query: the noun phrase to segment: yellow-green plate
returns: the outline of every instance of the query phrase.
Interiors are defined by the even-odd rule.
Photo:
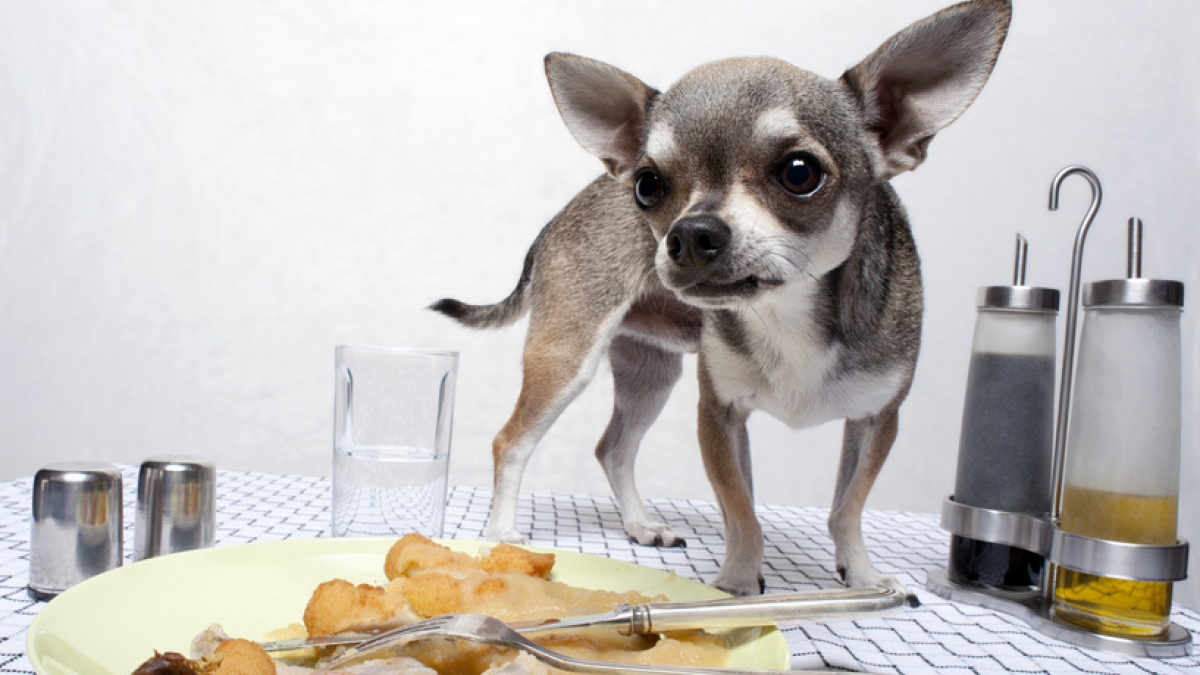
[[[45,605],[29,627],[27,641],[28,656],[40,675],[128,675],[156,650],[188,652],[192,638],[213,623],[220,623],[231,636],[258,638],[275,629],[300,621],[312,590],[323,581],[339,577],[358,583],[384,583],[383,558],[395,538],[332,538],[277,541],[218,547],[168,555],[120,567],[79,584]],[[723,592],[676,574],[607,558],[557,550],[553,578],[579,587],[666,595],[670,600],[690,600],[722,597]],[[729,667],[788,669],[791,652],[778,629],[743,629],[734,634]],[[474,552],[481,542],[445,541],[452,548]]]

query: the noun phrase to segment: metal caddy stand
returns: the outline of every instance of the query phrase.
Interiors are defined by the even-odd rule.
[[[1185,540],[1171,546],[1150,546],[1088,538],[1060,530],[1048,518],[977,508],[956,503],[948,497],[942,505],[941,527],[955,534],[977,540],[1013,546],[1044,555],[1048,562],[1091,574],[1142,581],[1173,582],[1185,579],[1189,546]],[[1115,652],[1137,657],[1171,658],[1189,655],[1192,650],[1192,634],[1173,622],[1165,635],[1151,638],[1122,637],[1095,632],[1055,618],[1050,603],[1041,591],[1016,592],[957,583],[949,580],[944,569],[934,569],[927,572],[927,589],[939,596],[954,601],[986,607],[1015,616],[1043,634],[1082,647]]]
[[[946,569],[938,568],[927,571],[927,590],[948,600],[986,607],[1019,618],[1044,635],[1081,647],[1109,651],[1135,657],[1170,658],[1192,654],[1193,638],[1188,631],[1172,621],[1164,634],[1151,637],[1128,637],[1102,633],[1056,618],[1052,603],[1056,568],[1062,567],[1093,575],[1144,582],[1176,582],[1186,579],[1189,544],[1183,540],[1168,546],[1143,545],[1092,538],[1061,530],[1057,525],[1062,503],[1063,470],[1073,374],[1077,311],[1080,297],[1080,274],[1084,241],[1101,201],[1101,187],[1094,173],[1081,166],[1069,166],[1058,173],[1051,186],[1050,209],[1056,211],[1059,186],[1068,175],[1080,174],[1092,184],[1093,201],[1075,239],[1065,331],[1064,349],[1053,460],[1053,512],[1048,514],[1032,515],[979,508],[957,503],[949,496],[942,505],[940,526],[952,534],[974,540],[1020,548],[1043,556],[1046,561],[1040,588],[1018,591],[957,583],[949,579]],[[1132,269],[1137,256],[1140,271],[1140,222],[1131,222],[1130,263]]]

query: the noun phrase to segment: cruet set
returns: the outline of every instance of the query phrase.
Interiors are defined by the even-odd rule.
[[[1041,632],[1075,645],[1137,656],[1170,657],[1191,653],[1192,635],[1169,619],[1174,582],[1186,579],[1188,544],[1177,538],[1181,431],[1181,331],[1183,283],[1141,276],[1142,221],[1129,218],[1127,277],[1080,284],[1084,244],[1103,197],[1098,177],[1084,166],[1069,166],[1052,180],[1049,207],[1056,211],[1061,184],[1071,176],[1082,176],[1092,187],[1092,200],[1074,243],[1056,402],[1056,321],[1060,304],[1059,290],[1024,285],[1028,242],[1019,234],[1012,285],[981,287],[967,378],[954,494],[944,501],[940,525],[952,535],[947,567],[928,571],[928,589],[941,596],[1002,611],[1022,619]],[[1084,313],[1077,338],[1079,307]]]

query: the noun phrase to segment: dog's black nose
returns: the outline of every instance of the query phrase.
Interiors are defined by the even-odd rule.
[[[689,266],[700,269],[715,260],[729,244],[731,237],[731,229],[726,223],[719,219],[709,216],[698,216],[680,219],[669,229],[666,238],[667,252],[672,261],[682,266]]]

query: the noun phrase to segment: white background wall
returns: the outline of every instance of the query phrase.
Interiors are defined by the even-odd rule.
[[[451,481],[476,486],[490,484],[490,442],[517,396],[523,328],[473,334],[421,308],[445,294],[481,303],[505,296],[517,278],[524,251],[545,221],[600,169],[563,129],[544,83],[541,58],[553,49],[604,58],[662,88],[697,63],[732,55],[774,55],[834,78],[901,27],[943,6],[943,0],[797,0],[448,3],[444,2],[34,1],[0,3],[0,412],[0,480],[29,475],[44,463],[72,459],[132,462],[166,452],[206,455],[223,468],[328,475],[330,466],[333,346],[354,343],[454,348],[462,352]],[[907,205],[923,257],[928,299],[923,354],[895,448],[868,506],[934,512],[952,485],[976,286],[1008,283],[1014,232],[1031,240],[1029,282],[1066,289],[1072,239],[1090,195],[1082,179],[1067,182],[1058,214],[1045,209],[1050,178],[1065,164],[1085,163],[1104,180],[1105,202],[1089,243],[1085,280],[1122,276],[1124,220],[1135,214],[1146,220],[1145,271],[1200,289],[1195,228],[1200,205],[1200,4],[1187,0],[1017,1],[1010,36],[990,83],[971,110],[933,142],[927,164],[893,182]],[[796,433],[761,415],[751,420],[759,501],[826,506],[831,496],[840,425]],[[527,489],[608,494],[604,477],[589,456],[609,413],[611,385],[605,372],[547,436],[526,477]],[[647,496],[709,498],[694,439],[694,359],[689,372],[643,448],[639,479]],[[1194,308],[1185,313],[1184,535],[1200,541],[1196,319]],[[1178,596],[1200,607],[1193,581]]]

